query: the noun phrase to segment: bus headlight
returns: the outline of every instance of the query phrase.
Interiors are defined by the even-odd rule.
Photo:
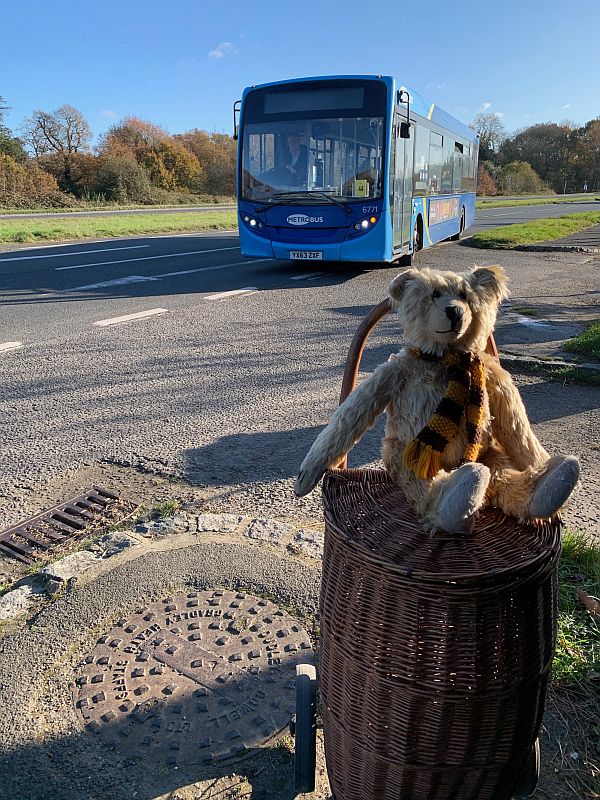
[[[370,224],[374,224],[377,220],[374,216],[369,219],[364,219],[361,221],[354,224],[354,228],[356,231],[365,230],[369,228]]]

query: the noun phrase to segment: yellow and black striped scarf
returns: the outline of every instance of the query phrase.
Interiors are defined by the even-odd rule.
[[[406,445],[403,458],[405,467],[413,471],[417,477],[428,479],[436,475],[441,468],[441,458],[446,447],[458,434],[464,416],[467,444],[463,457],[463,463],[476,461],[481,445],[485,395],[485,368],[478,354],[469,352],[450,352],[441,357],[417,351],[420,358],[447,365],[449,381],[444,395],[428,423],[413,440]]]

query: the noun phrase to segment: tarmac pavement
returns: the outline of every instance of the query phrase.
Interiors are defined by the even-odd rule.
[[[527,249],[534,251],[562,251],[600,253],[600,224],[567,236],[547,242],[529,246]]]
[[[203,511],[273,518],[294,528],[323,523],[319,493],[296,501],[291,488],[302,457],[337,404],[344,354],[360,318],[383,297],[397,268],[308,267],[298,281],[284,264],[238,266],[239,253],[233,253],[231,270],[201,272],[209,262],[180,266],[200,273],[192,293],[182,277],[172,295],[158,280],[86,290],[83,302],[62,287],[40,290],[53,305],[51,342],[32,341],[27,349],[6,354],[0,413],[9,447],[3,457],[4,484],[0,508],[14,522],[76,493],[73,489],[97,481],[147,502],[149,498],[183,496]],[[133,548],[100,573],[85,575],[56,596],[7,629],[0,639],[0,771],[0,800],[103,800],[211,797],[210,786],[187,792],[187,783],[198,782],[199,776],[161,770],[153,762],[122,764],[78,726],[69,688],[76,662],[123,611],[146,599],[160,599],[174,588],[226,586],[272,596],[283,606],[295,607],[303,620],[315,614],[320,576],[319,563],[278,544],[223,536],[195,535]],[[459,270],[492,263],[501,263],[510,277],[511,297],[500,311],[496,336],[501,355],[519,387],[535,432],[551,453],[573,453],[582,460],[582,485],[565,517],[568,524],[599,536],[600,462],[599,387],[557,377],[547,366],[548,359],[567,359],[563,344],[599,315],[598,258],[577,253],[520,253],[475,250],[466,243],[442,245],[420,254],[418,265]],[[87,323],[115,312],[114,304],[135,303],[152,292],[152,304],[173,308],[172,314],[99,333]],[[391,315],[375,331],[364,353],[362,376],[402,346],[400,332]],[[382,428],[381,420],[351,454],[351,465],[378,463]],[[250,286],[249,271],[256,291],[219,302],[203,302],[207,293]],[[37,289],[17,285],[9,319],[16,320]],[[286,800],[294,796],[288,784],[261,788],[265,800]],[[205,771],[202,780],[233,778],[247,767]],[[75,334],[60,331],[60,320],[81,310],[87,319],[77,318]],[[21,334],[34,340],[40,331],[28,323]],[[549,789],[553,771],[548,767],[543,786]],[[118,282],[120,265],[115,260],[111,277]],[[61,279],[47,272],[42,286]],[[17,412],[27,409],[27,428]]]

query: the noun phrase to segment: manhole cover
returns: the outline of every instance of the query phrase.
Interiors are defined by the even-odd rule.
[[[295,665],[312,661],[312,650],[307,632],[288,614],[269,601],[241,593],[221,590],[180,593],[135,610],[99,639],[92,652],[77,666],[73,692],[77,708],[87,728],[102,737],[119,755],[170,765],[209,763],[216,760],[240,757],[284,729],[295,709]]]

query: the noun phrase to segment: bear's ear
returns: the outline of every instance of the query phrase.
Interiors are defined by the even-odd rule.
[[[502,267],[496,265],[485,267],[476,267],[469,277],[469,281],[474,290],[482,297],[487,300],[493,300],[499,303],[504,299],[508,297],[508,289],[507,287],[508,279]]]
[[[407,284],[418,275],[418,271],[414,269],[407,269],[407,270],[399,274],[392,282],[389,287],[389,293],[392,298],[397,301],[401,301],[406,289]]]

